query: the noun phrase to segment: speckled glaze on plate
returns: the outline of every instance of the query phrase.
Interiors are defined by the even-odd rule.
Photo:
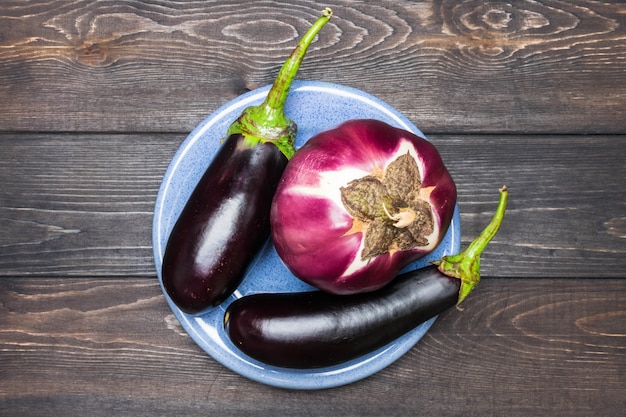
[[[388,366],[404,354],[421,339],[437,318],[429,320],[402,337],[377,351],[341,365],[313,370],[284,369],[266,365],[246,356],[231,343],[223,328],[223,317],[226,307],[237,298],[256,292],[290,292],[307,290],[312,288],[294,277],[283,264],[269,241],[258,256],[236,292],[219,306],[200,315],[191,315],[181,312],[163,290],[171,309],[185,330],[198,345],[218,362],[235,372],[250,379],[273,386],[291,389],[322,389],[344,385],[369,376]],[[158,276],[162,289],[161,265],[168,237],[175,222],[193,189],[220,146],[220,141],[229,126],[241,113],[245,107],[261,103],[269,90],[269,85],[240,96],[219,108],[194,129],[182,144],[169,165],[157,196],[153,221],[153,251]],[[420,130],[394,108],[367,93],[348,87],[324,82],[296,81],[292,86],[284,111],[298,124],[296,147],[300,147],[313,135],[336,126],[346,120],[358,118],[371,118],[380,120],[423,136]],[[449,229],[443,241],[427,259],[435,259],[460,251],[460,218],[457,206]],[[406,267],[405,271],[426,266],[427,260],[420,260]]]

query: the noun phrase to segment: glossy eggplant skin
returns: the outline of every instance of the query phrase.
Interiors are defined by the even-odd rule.
[[[422,323],[457,304],[461,280],[444,275],[434,265],[398,276],[388,285],[377,291],[352,295],[334,295],[319,291],[295,293],[268,293],[245,296],[232,303],[225,312],[225,325],[226,331],[234,345],[250,357],[273,366],[301,369],[308,369],[332,366],[357,358],[393,341]]]
[[[272,143],[259,143],[250,147],[242,134],[233,134],[226,139],[194,190],[174,226],[167,243],[162,266],[163,285],[168,295],[181,310],[194,315],[219,304],[233,292],[242,280],[250,263],[269,237],[270,231],[269,213],[274,192],[288,161],[284,154]]]

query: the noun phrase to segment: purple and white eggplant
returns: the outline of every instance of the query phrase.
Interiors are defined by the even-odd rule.
[[[273,199],[271,215],[272,236],[278,254],[293,274],[302,280],[326,292],[337,294],[348,294],[372,291],[382,287],[392,280],[403,267],[433,251],[442,240],[450,224],[456,202],[456,186],[435,146],[427,140],[407,131],[376,120],[364,119],[348,121],[335,128],[316,135],[297,151],[285,170]]]

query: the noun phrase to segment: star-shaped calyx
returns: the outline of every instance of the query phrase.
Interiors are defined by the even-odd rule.
[[[363,177],[352,181],[340,189],[342,201],[346,210],[354,218],[351,232],[362,232],[364,236],[364,246],[360,257],[364,261],[379,255],[390,252],[407,250],[428,245],[428,236],[432,234],[434,229],[434,218],[428,197],[433,187],[423,188],[419,169],[414,157],[407,152],[389,164],[385,170],[377,169]]]

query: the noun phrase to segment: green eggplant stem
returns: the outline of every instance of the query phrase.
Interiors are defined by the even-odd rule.
[[[504,185],[500,190],[500,196],[498,205],[494,217],[488,225],[470,244],[464,251],[458,254],[445,256],[439,260],[431,263],[438,265],[439,271],[448,276],[460,279],[461,283],[457,305],[459,305],[478,284],[480,280],[480,255],[497,232],[502,222],[508,201],[508,189]]]
[[[325,8],[322,14],[300,40],[298,44],[280,70],[274,82],[263,103],[257,106],[252,106],[245,109],[242,114],[228,129],[228,135],[241,134],[245,137],[248,145],[253,147],[260,142],[270,142],[276,145],[289,160],[295,152],[295,140],[297,129],[296,124],[285,115],[284,108],[289,92],[292,83],[309,46],[323,26],[329,21],[333,13],[330,8]]]

